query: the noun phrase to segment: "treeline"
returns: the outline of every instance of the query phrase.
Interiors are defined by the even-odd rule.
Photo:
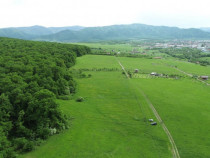
[[[119,53],[121,54],[117,54],[116,56],[121,57],[125,57],[138,58],[143,58],[152,59],[152,56],[140,54],[141,53],[134,53],[136,54],[132,53],[134,54],[128,53]]]
[[[160,49],[160,52],[165,53],[173,57],[176,57],[182,59],[188,59],[190,60],[194,58],[199,58],[201,56],[202,52],[203,51],[193,48],[183,48],[179,49],[175,48],[167,48],[163,49]]]
[[[85,46],[44,42],[39,42],[20,40],[5,38],[0,38],[0,158],[10,158],[15,157],[15,152],[23,152],[32,150],[39,141],[47,138],[51,135],[57,133],[66,128],[68,129],[67,118],[59,109],[58,105],[55,101],[56,97],[71,94],[75,92],[76,84],[68,70],[72,66],[76,63],[76,57],[81,56],[87,53],[90,53],[90,49]]]
[[[92,48],[91,50],[91,54],[94,55],[106,55],[111,56],[124,57],[139,58],[143,58],[152,59],[152,56],[142,54],[138,53],[124,52],[118,52],[108,51],[101,48]]]
[[[105,72],[112,71],[121,71],[121,69],[115,68],[107,68],[103,67],[105,68],[89,68],[91,69],[87,68],[85,68],[77,69],[80,71],[107,71]]]
[[[173,57],[175,57],[181,59],[187,59],[189,62],[198,63],[203,66],[210,65],[210,62],[201,60],[198,58],[205,57],[210,57],[210,54],[204,53],[200,50],[195,48],[183,48],[179,49],[175,48],[167,48],[163,49],[159,49],[160,52],[165,53]]]

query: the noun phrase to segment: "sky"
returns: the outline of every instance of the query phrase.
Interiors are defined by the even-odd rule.
[[[38,25],[49,27],[55,27],[79,25],[82,26],[103,26],[119,24],[128,24],[137,23],[162,26],[174,26],[184,28],[210,27],[210,0],[0,0],[0,28],[9,27],[31,26]]]

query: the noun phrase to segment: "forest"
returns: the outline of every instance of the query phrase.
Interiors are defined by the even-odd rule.
[[[11,158],[16,157],[16,153],[25,152],[32,150],[34,146],[39,144],[42,140],[46,139],[51,135],[55,134],[69,127],[68,123],[68,119],[59,108],[59,106],[56,102],[56,98],[70,95],[75,93],[76,89],[76,83],[68,69],[76,63],[76,57],[81,56],[90,52],[89,47],[78,45],[66,44],[47,42],[40,42],[21,40],[6,38],[0,38],[0,157]]]

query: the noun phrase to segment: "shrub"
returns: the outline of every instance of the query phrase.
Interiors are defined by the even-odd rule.
[[[13,142],[15,150],[22,150],[24,146],[27,142],[27,140],[23,137],[21,138],[16,138]]]
[[[84,100],[84,98],[83,97],[79,97],[75,100],[78,102],[83,102]]]
[[[81,74],[81,78],[86,78],[86,74],[82,73],[84,74]]]
[[[57,133],[57,132],[56,128],[50,128],[50,134],[53,135]],[[65,127],[66,126],[62,127],[65,128]]]
[[[36,132],[38,137],[42,139],[47,139],[50,135],[50,130],[48,128],[44,128],[42,127],[38,129],[37,132]]]
[[[34,143],[33,142],[28,140],[23,137],[21,138],[16,138],[13,142],[15,150],[18,150],[22,152],[26,152],[30,151],[34,149]]]
[[[32,151],[34,148],[34,143],[32,141],[28,141],[23,147],[23,150],[21,151],[25,152]]]

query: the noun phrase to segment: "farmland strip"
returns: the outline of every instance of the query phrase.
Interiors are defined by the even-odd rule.
[[[174,68],[181,72],[189,76],[189,77],[193,77],[193,75],[182,70],[178,68]],[[208,86],[210,86],[210,84],[198,78],[197,79],[197,80],[207,85]]]
[[[139,89],[142,95],[142,97],[143,95],[145,99],[149,105],[155,116],[161,125],[166,134],[167,135],[172,147],[172,150],[173,158],[180,158],[180,156],[174,140],[172,136],[166,126],[163,122],[160,116],[151,102],[145,94],[141,89]],[[120,65],[122,69],[125,73],[128,79],[130,79],[130,78],[126,71],[124,67],[120,62],[121,61],[117,60]],[[189,73],[188,75],[190,75]]]
[[[122,69],[125,73],[125,75],[126,75],[129,80],[130,78],[128,74],[123,66],[120,62],[121,61],[117,60],[120,65]]]

